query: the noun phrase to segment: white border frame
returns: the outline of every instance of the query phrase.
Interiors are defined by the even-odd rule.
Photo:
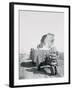
[[[14,48],[15,46],[14,51],[14,86],[17,85],[15,86],[22,85],[29,85],[42,84],[46,84],[50,83],[48,84],[55,83],[59,83],[68,82],[68,78],[69,78],[68,74],[69,70],[68,72],[69,68],[69,60],[68,62],[69,55],[68,57],[69,53],[68,55],[69,51],[68,53],[69,50],[68,41],[69,40],[68,31],[69,27],[68,29],[69,21],[68,23],[69,17],[68,19],[69,15],[68,17],[69,13],[68,15],[69,11],[68,8],[66,8],[60,7],[62,8],[58,7],[51,7],[47,6],[49,7],[37,6],[22,5],[14,5]],[[64,77],[58,78],[50,78],[46,79],[48,78],[44,79],[32,79],[34,80],[30,79],[27,79],[19,80],[19,73],[18,75],[19,71],[19,66],[18,51],[18,40],[19,42],[18,37],[19,33],[18,30],[19,32],[18,27],[18,10],[35,10],[39,11],[37,10],[42,11],[51,11],[60,12],[64,12]]]

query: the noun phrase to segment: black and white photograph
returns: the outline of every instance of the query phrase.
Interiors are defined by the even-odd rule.
[[[46,78],[59,77],[63,77],[64,75],[64,49],[63,51],[64,47],[64,13],[62,12],[47,12],[31,11],[19,11],[20,18],[19,19],[20,23],[19,21],[20,29],[19,27],[20,34],[19,41],[20,39],[19,44],[19,69],[20,67],[19,72],[19,79],[25,79]]]
[[[12,86],[29,85],[42,85],[46,84],[46,85],[58,83],[69,83],[69,73],[70,66],[69,68],[70,63],[69,54],[69,33],[70,29],[69,22],[70,24],[69,17],[69,11],[70,7],[69,6],[47,5],[38,4],[16,3],[12,3],[10,4],[12,8],[9,10],[11,10],[11,14],[14,15],[14,16],[11,22],[11,30],[14,30],[14,33],[12,32],[14,36],[14,55],[11,56],[14,56],[13,64],[11,60],[12,65],[10,64],[12,69],[11,69],[13,73],[11,76],[12,79],[10,80],[13,80],[13,84],[11,83]],[[13,65],[14,63],[14,66],[11,66]]]

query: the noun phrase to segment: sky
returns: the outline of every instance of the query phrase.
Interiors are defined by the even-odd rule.
[[[30,49],[32,48],[36,48],[37,46],[40,42],[41,37],[45,34],[50,33],[55,34],[55,45],[57,49],[57,50],[62,51],[64,51],[64,13],[59,12],[59,13],[54,12],[50,12],[46,11],[48,12],[43,11],[45,12],[33,11],[19,11],[19,34],[20,32],[19,37],[20,42],[19,40],[20,48],[19,46],[20,52],[20,53],[29,52]]]

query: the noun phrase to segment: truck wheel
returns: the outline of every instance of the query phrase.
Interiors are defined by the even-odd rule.
[[[57,75],[57,67],[55,65],[55,75]]]
[[[55,67],[53,66],[51,66],[51,75],[55,75]]]

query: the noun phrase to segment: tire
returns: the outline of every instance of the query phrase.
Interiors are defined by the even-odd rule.
[[[57,67],[55,65],[55,75],[57,75]]]
[[[55,75],[56,74],[55,67],[56,66],[51,66],[51,75]]]

